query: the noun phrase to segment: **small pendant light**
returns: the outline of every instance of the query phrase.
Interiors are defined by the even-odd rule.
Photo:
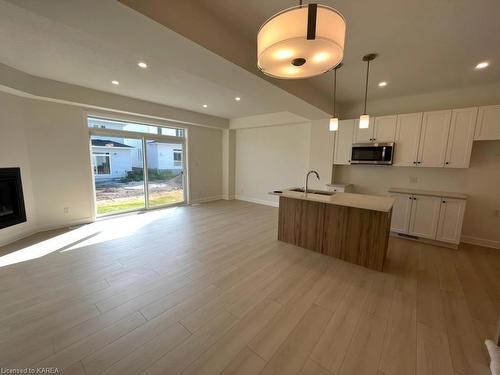
[[[364,56],[362,60],[367,62],[366,80],[365,89],[364,107],[364,111],[359,120],[359,128],[361,129],[365,129],[369,128],[369,120],[370,118],[366,111],[367,99],[368,86],[369,78],[369,71],[370,61],[374,60],[377,56],[377,54],[373,53]]]
[[[331,131],[337,131],[338,129],[338,124],[339,120],[337,116],[336,115],[336,89],[337,73],[337,69],[339,69],[342,65],[342,63],[341,63],[335,67],[334,70],[333,91],[333,109],[332,118],[330,118],[329,129]]]

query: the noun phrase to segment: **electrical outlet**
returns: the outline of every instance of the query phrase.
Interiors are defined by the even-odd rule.
[[[68,214],[69,212],[69,207],[64,207],[63,212],[64,210],[64,214]]]
[[[413,176],[409,177],[409,182],[412,183],[416,183],[418,182],[418,178]]]

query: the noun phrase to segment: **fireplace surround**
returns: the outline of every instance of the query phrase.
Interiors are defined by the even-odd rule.
[[[20,168],[0,168],[0,229],[12,226],[26,221],[26,216],[22,185]]]

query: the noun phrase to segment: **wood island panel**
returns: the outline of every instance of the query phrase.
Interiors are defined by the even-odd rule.
[[[323,232],[323,228],[325,204],[321,203],[313,202],[302,200],[280,197],[279,221],[278,230],[278,239],[282,241],[292,243],[298,246],[317,251],[322,248],[323,237],[317,234]]]
[[[278,234],[278,239],[311,250],[369,268],[382,271],[387,251],[390,227],[391,212],[385,212],[313,202],[299,199],[289,198],[281,196],[280,200]]]

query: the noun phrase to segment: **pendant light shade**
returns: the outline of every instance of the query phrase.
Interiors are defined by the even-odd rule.
[[[361,129],[365,129],[369,128],[369,122],[370,118],[366,111],[367,99],[368,87],[369,77],[369,73],[370,61],[374,60],[377,56],[377,54],[373,53],[369,54],[368,54],[363,57],[363,61],[367,62],[366,80],[365,85],[364,109],[364,111],[359,120],[359,128]]]
[[[312,77],[327,72],[339,64],[343,58],[346,24],[342,15],[334,9],[320,4],[308,4],[308,6],[298,6],[287,9],[273,16],[262,25],[258,33],[257,42],[257,63],[260,70],[267,75],[278,78],[293,79]]]
[[[337,131],[338,129],[338,118],[334,117],[330,119],[329,126],[329,130],[332,131]]]
[[[359,127],[360,129],[364,129],[369,128],[369,115],[365,114],[364,114],[360,116],[359,123]]]

